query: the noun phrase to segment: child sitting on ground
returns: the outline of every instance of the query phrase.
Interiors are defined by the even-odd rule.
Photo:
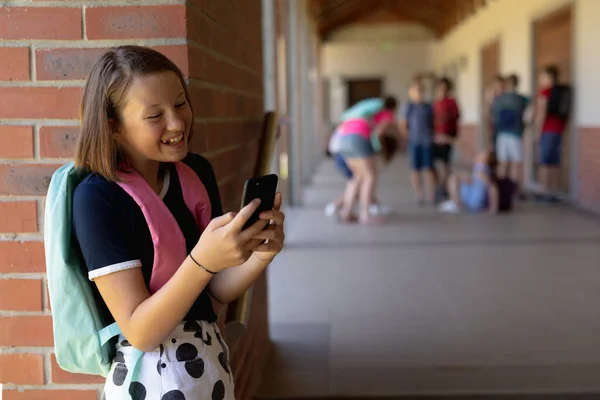
[[[486,210],[492,214],[496,214],[499,210],[500,197],[496,173],[497,165],[497,159],[494,151],[487,150],[479,153],[475,158],[471,176],[466,176],[452,175],[449,180],[448,185],[450,200],[441,203],[438,208],[439,212],[453,213],[457,213],[462,210],[470,212],[480,212]]]

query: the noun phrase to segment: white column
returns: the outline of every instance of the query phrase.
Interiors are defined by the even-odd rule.
[[[289,43],[287,58],[288,58],[289,76],[288,94],[289,102],[290,128],[289,180],[290,182],[290,205],[295,207],[302,205],[303,196],[302,193],[302,133],[302,100],[304,95],[301,82],[301,67],[300,63],[301,55],[301,44],[300,35],[301,33],[300,8],[304,1],[289,1],[288,15]]]

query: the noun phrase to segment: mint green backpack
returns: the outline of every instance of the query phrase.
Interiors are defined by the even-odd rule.
[[[76,170],[72,161],[61,167],[53,174],[47,195],[45,208],[44,241],[49,295],[52,312],[55,351],[58,365],[67,372],[107,376],[110,370],[112,361],[115,355],[115,347],[109,340],[119,334],[120,330],[116,323],[108,324],[99,309],[87,275],[84,261],[76,241],[72,236],[72,204],[73,192],[86,174]],[[132,374],[127,375],[131,380]],[[139,351],[139,358],[143,353]]]

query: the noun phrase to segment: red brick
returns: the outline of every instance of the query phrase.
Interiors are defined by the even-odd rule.
[[[63,400],[67,399],[72,400],[97,400],[97,392],[93,390],[52,390],[26,390],[22,391],[12,390],[5,390],[3,400]]]
[[[40,49],[36,51],[36,75],[38,80],[81,80],[87,78],[94,64],[106,50],[105,48],[55,48],[51,49]],[[154,46],[153,48],[167,56],[181,69],[184,74],[188,74],[187,57],[187,45],[173,45],[171,46]]]
[[[212,35],[218,33],[215,32],[214,23],[201,13],[200,9],[196,7],[188,7],[188,16],[186,21],[187,29],[187,39],[192,42],[195,42],[205,47],[210,47]]]
[[[8,383],[30,385],[39,385],[44,384],[43,357],[41,354],[0,354],[0,383]],[[4,399],[11,399],[10,395],[4,392]]]
[[[76,384],[99,383],[105,383],[105,378],[98,376],[82,374],[76,374],[70,373],[61,369],[56,360],[55,354],[52,354],[51,359],[51,367],[52,373],[51,382],[61,384]]]
[[[59,165],[33,164],[9,165],[4,165],[0,164],[0,195],[45,195],[47,191],[52,175]]]
[[[190,150],[197,153],[204,153],[208,151],[207,144],[206,123],[195,123],[193,129],[193,135],[190,141]]]
[[[185,5],[166,5],[164,6],[126,6],[104,7],[91,7],[86,9],[86,30],[87,38],[91,40],[102,39],[162,38],[186,38],[186,10]]]
[[[0,204],[0,232],[7,233],[14,233],[37,232],[38,230],[37,217],[37,207],[35,201],[2,201]]]
[[[52,316],[12,316],[10,317],[0,316],[0,346],[40,346],[49,347],[53,346]]]
[[[81,8],[51,7],[0,7],[0,37],[5,40],[10,39],[16,40],[29,39],[64,40],[71,40],[82,39]]]
[[[0,279],[0,309],[14,311],[42,311],[42,281],[39,279]]]
[[[190,72],[189,62],[188,57],[188,45],[172,45],[168,46],[158,46],[152,47],[166,56],[177,65],[184,75],[188,76]]]
[[[79,105],[81,97],[81,88],[75,87],[0,87],[0,118],[9,118],[13,119],[28,118],[39,118],[76,119],[79,115]]]
[[[72,158],[74,155],[75,147],[80,128],[73,126],[46,126],[40,128],[40,156],[43,158]]]
[[[0,80],[30,80],[30,56],[28,47],[0,47],[0,60],[3,60],[0,66]]]
[[[30,241],[22,243],[18,242],[0,241],[0,273],[32,273],[45,272],[45,258],[43,242]]]
[[[25,158],[32,159],[34,154],[33,149],[33,128],[30,126],[0,126],[0,158],[4,158],[21,159]]]

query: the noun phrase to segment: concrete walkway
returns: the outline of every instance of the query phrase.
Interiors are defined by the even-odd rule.
[[[440,215],[433,209],[416,206],[408,182],[407,160],[400,158],[384,172],[379,192],[382,201],[395,209],[389,223],[381,227],[340,225],[323,216],[324,204],[341,192],[344,183],[329,160],[323,164],[305,194],[305,207],[287,212],[287,247],[269,271],[269,311],[274,349],[259,393],[260,397],[340,396],[536,392],[600,392],[600,219],[558,206],[526,204],[510,215]]]

